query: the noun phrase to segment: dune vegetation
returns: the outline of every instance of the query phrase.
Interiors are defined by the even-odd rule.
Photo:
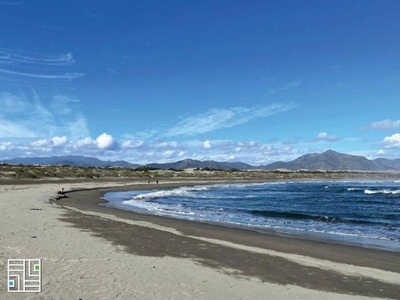
[[[296,171],[278,170],[273,171],[255,170],[249,170],[247,171],[234,169],[228,170],[222,170],[206,168],[202,169],[187,169],[183,170],[175,169],[164,170],[145,167],[130,168],[116,167],[82,167],[63,165],[22,165],[0,164],[0,179],[56,179],[79,178],[95,179],[108,178],[139,178],[151,180],[152,179],[185,178],[226,178],[271,180],[276,179],[331,179],[372,178],[400,178],[400,173],[367,172],[347,171],[316,171],[300,170]]]

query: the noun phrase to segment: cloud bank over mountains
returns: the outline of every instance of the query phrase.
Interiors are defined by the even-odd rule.
[[[0,131],[0,150],[3,157],[56,155],[77,154],[124,159],[141,162],[170,161],[180,158],[189,157],[204,159],[236,160],[241,159],[248,159],[252,155],[252,163],[256,160],[263,161],[266,154],[270,154],[273,147],[254,141],[206,140],[187,139],[171,140],[171,138],[181,136],[194,136],[204,133],[208,133],[225,128],[231,128],[258,119],[281,113],[296,107],[294,104],[279,104],[263,105],[248,107],[237,107],[225,109],[212,109],[200,114],[185,118],[170,128],[155,130],[150,135],[136,134],[139,138],[129,134],[119,141],[106,131],[94,138],[90,136],[88,121],[79,109],[80,100],[69,96],[58,94],[53,97],[47,107],[42,103],[38,94],[32,89],[30,98],[22,92],[18,95],[7,93],[0,93],[1,122]]]
[[[222,130],[237,127],[257,119],[267,118],[297,108],[294,103],[278,103],[263,105],[210,109],[192,116],[187,116],[168,128],[161,128],[150,130],[151,134],[138,133],[125,135],[118,139],[106,130],[94,137],[90,134],[88,121],[81,109],[81,100],[70,95],[57,94],[44,102],[35,90],[31,89],[29,93],[18,93],[0,92],[0,154],[2,158],[10,158],[20,156],[68,155],[72,154],[93,156],[108,159],[124,159],[135,163],[166,162],[189,157],[202,160],[241,161],[253,164],[263,164],[279,160],[289,160],[306,153],[325,150],[332,147],[331,143],[340,143],[343,139],[336,135],[321,131],[315,134],[315,138],[308,140],[304,138],[294,142],[287,143],[278,139],[265,142],[254,140],[203,138],[204,134],[210,134]],[[377,150],[376,155],[385,155],[400,148],[400,133],[394,133],[383,138],[379,143],[381,149]],[[368,127],[372,130],[394,130],[398,128],[400,121],[385,120],[370,123]],[[319,149],[315,147],[316,143],[323,145]]]
[[[3,159],[19,156],[78,155],[85,155],[108,159],[123,159],[134,163],[167,162],[189,157],[202,160],[241,161],[253,164],[263,164],[279,160],[289,160],[309,152],[319,151],[315,143],[330,144],[342,141],[338,136],[322,131],[316,134],[314,138],[309,140],[305,139],[289,143],[277,139],[269,142],[207,138],[199,138],[202,134],[238,126],[257,119],[264,118],[294,109],[296,105],[291,103],[287,104],[279,103],[246,107],[220,108],[211,109],[192,116],[187,116],[169,128],[151,130],[151,134],[127,134],[119,140],[106,131],[93,138],[90,134],[88,121],[80,109],[80,100],[74,97],[60,94],[53,96],[45,107],[36,91],[31,90],[30,96],[24,93],[14,94],[4,92],[0,93],[0,153]],[[381,147],[375,155],[381,155],[400,147],[400,133],[396,133],[385,137],[380,143]],[[369,124],[372,129],[396,129],[398,121],[383,120]],[[320,152],[327,149],[321,148]]]

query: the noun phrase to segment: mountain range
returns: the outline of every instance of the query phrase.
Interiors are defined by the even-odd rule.
[[[241,162],[221,162],[209,160],[205,161],[202,161],[190,159],[183,160],[171,163],[152,163],[145,165],[152,168],[165,169],[181,169],[194,168],[198,168],[205,169],[203,168],[216,169],[226,170],[235,169],[246,170],[255,168],[254,166]]]
[[[125,167],[127,168],[141,166],[138,164],[132,164],[128,162],[124,161],[105,161],[95,158],[91,157],[79,156],[53,156],[49,157],[19,157],[7,160],[0,161],[3,163],[14,164],[32,165],[36,164],[47,165],[65,165],[87,167],[103,167],[112,166]]]
[[[254,169],[273,170],[281,169],[292,170],[298,170],[302,169],[313,170],[343,170],[366,171],[400,171],[400,159],[389,159],[381,158],[370,160],[362,156],[358,156],[340,153],[332,150],[329,150],[322,153],[315,153],[303,155],[292,161],[287,162],[279,161],[266,165],[258,166],[254,166],[241,162],[221,162],[209,160],[203,161],[188,159],[170,163],[152,163],[144,165],[145,167],[161,169],[177,169],[198,168],[202,169],[206,168],[213,169],[229,170],[233,169],[248,170]],[[103,161],[93,157],[77,156],[53,156],[51,157],[30,157],[24,158],[20,157],[2,161],[2,163],[31,165],[35,164],[83,166],[102,167],[113,166],[129,168],[143,166],[138,164],[134,164],[124,161]]]
[[[350,170],[367,171],[400,170],[400,159],[396,159],[392,160],[381,158],[370,160],[362,156],[358,156],[339,153],[331,149],[320,154],[318,153],[307,154],[289,162],[284,162],[280,161],[264,166],[263,169],[270,170],[280,169],[297,170],[301,169],[316,170]]]

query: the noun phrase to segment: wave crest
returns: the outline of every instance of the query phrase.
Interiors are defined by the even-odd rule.
[[[392,194],[392,195],[396,194],[400,194],[400,190],[392,190],[388,189],[376,190],[365,189],[364,192],[366,194]]]
[[[194,186],[192,187],[182,187],[174,189],[168,190],[162,190],[141,194],[137,195],[130,200],[131,202],[132,200],[139,201],[147,201],[158,198],[175,197],[185,197],[190,198],[194,197],[198,198],[200,196],[197,194],[195,194],[195,192],[208,190],[211,187],[207,186]],[[129,202],[130,201],[125,201],[124,204],[126,204],[125,202]]]

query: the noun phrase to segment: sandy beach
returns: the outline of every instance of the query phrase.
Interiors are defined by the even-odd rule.
[[[100,199],[105,191],[138,189],[165,188],[206,182],[199,180],[191,182],[187,180],[166,181],[156,186],[132,179],[116,181],[106,180],[40,181],[2,181],[0,187],[0,249],[1,299],[366,299],[377,298],[400,299],[400,253],[281,236],[276,234],[263,234],[246,230],[140,214],[105,207],[98,204],[104,201]],[[8,258],[40,258],[42,262],[42,293],[7,293],[7,262]],[[68,197],[51,204],[49,199],[57,196],[56,192],[62,188],[66,189]]]

